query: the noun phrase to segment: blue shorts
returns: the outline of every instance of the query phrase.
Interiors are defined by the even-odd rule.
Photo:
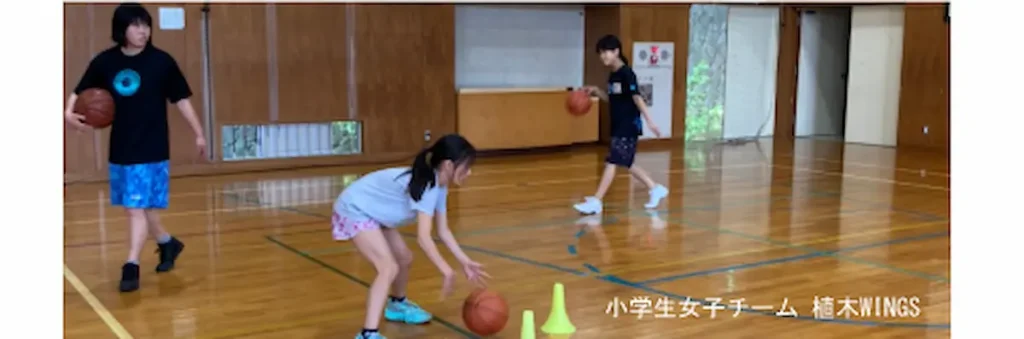
[[[111,196],[112,205],[133,209],[166,209],[168,205],[169,187],[169,160],[160,162],[126,165],[109,164],[109,177]]]
[[[615,165],[627,168],[632,167],[635,157],[638,138],[634,137],[612,137],[610,141],[608,157],[607,155],[605,162]]]

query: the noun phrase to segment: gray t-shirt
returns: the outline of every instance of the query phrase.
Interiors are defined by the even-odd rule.
[[[369,218],[387,227],[395,227],[407,224],[415,220],[418,212],[433,216],[436,211],[443,211],[446,207],[447,187],[434,186],[426,188],[420,200],[415,202],[408,192],[408,184],[411,178],[408,167],[399,167],[379,170],[363,176],[348,186],[339,196],[334,205],[334,211],[338,214],[353,219]]]

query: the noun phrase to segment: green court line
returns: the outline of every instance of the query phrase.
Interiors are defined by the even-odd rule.
[[[726,234],[809,253],[824,252],[812,247],[795,245],[789,242],[777,240],[757,235],[750,234],[726,228],[706,225],[688,219],[684,217],[670,218],[665,222],[680,223],[696,228],[715,231],[722,234]],[[893,271],[934,281],[949,283],[949,278],[918,271],[906,269],[874,261],[841,255],[833,253],[826,256],[840,260]],[[625,209],[627,217],[642,216],[649,215],[647,210]],[[317,215],[328,220],[330,217],[320,214],[303,211],[299,209],[289,208],[281,210],[307,215]],[[837,192],[823,192],[810,191],[808,195],[817,196],[839,197]],[[506,227],[479,231],[492,232],[503,232],[520,230],[513,227]],[[683,212],[670,210],[656,211],[660,215],[668,215]],[[923,215],[914,211],[896,211],[890,206],[887,210],[921,216]],[[323,251],[336,251],[333,253],[341,253],[352,250],[332,250],[328,248]],[[760,201],[767,201],[762,198],[739,201],[745,202]],[[858,202],[864,204],[874,204],[868,202],[851,199],[850,201]],[[793,194],[778,197],[783,199],[792,198]],[[564,221],[557,223],[551,223],[548,227],[559,225]],[[623,206],[610,204],[606,207],[618,207]],[[247,200],[237,199],[247,203],[255,203]],[[767,200],[772,201],[777,197],[773,197]],[[299,252],[309,256],[306,252]],[[927,216],[931,214],[923,214]],[[505,229],[500,231],[497,229]]]
[[[362,280],[355,276],[345,272],[338,268],[305,253],[281,241],[270,235],[264,237],[272,243],[323,268],[331,272],[343,277],[368,289],[370,285],[368,282]],[[482,338],[454,324],[439,317],[434,316],[432,320],[453,331],[461,335],[466,338],[472,338],[477,339]]]
[[[542,229],[563,226],[568,223],[576,221],[585,216],[575,216],[570,218],[559,218],[538,223],[521,223],[513,225],[495,227],[455,233],[457,237],[464,238],[482,235],[489,235],[512,232],[516,232],[531,229]],[[724,207],[740,207],[750,205],[750,203],[764,203],[766,200],[762,198],[737,200],[737,204],[685,206],[681,209],[685,211],[689,210],[700,211],[719,211]],[[355,251],[355,248],[350,244],[346,243],[341,245],[305,251],[303,252],[312,255],[325,255],[346,253]],[[616,223],[620,221],[616,216],[604,216],[602,222],[603,224],[608,223]],[[791,199],[792,195],[771,197],[768,201]],[[605,206],[614,209],[622,208],[626,205],[620,204],[609,204]]]
[[[495,234],[520,231],[532,229],[547,228],[562,226],[566,225],[582,218],[577,216],[570,218],[558,218],[538,223],[522,223],[514,225],[504,226],[461,232],[454,232],[454,235],[461,238],[483,235]],[[302,252],[311,255],[318,255],[337,254],[351,252],[355,250],[354,246],[349,243],[343,243],[341,245],[306,251]],[[612,216],[603,218],[603,222],[614,223],[618,223],[618,218]]]
[[[795,245],[791,243],[720,227],[707,225],[689,220],[683,216],[674,218],[666,218],[668,223],[683,224],[689,227],[706,230],[756,241],[776,246],[795,250],[807,253],[826,253],[821,256],[832,257],[838,260],[851,262],[872,267],[888,270],[937,282],[949,283],[950,279],[946,277],[903,268],[875,261],[838,254],[808,246]],[[340,253],[351,251],[351,248],[338,247],[326,249],[334,251],[312,252],[302,252],[310,256],[331,253]],[[627,216],[648,216],[649,212],[645,210],[629,209]],[[670,215],[680,212],[664,211],[656,211],[660,215]],[[515,228],[507,231],[515,231]],[[552,224],[545,227],[555,226]]]

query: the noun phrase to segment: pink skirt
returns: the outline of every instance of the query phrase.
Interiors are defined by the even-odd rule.
[[[353,238],[361,231],[373,229],[378,229],[382,226],[376,221],[366,217],[354,217],[341,214],[334,212],[332,218],[332,232],[333,238],[337,241],[345,241]]]

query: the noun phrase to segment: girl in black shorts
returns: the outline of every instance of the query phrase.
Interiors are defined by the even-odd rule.
[[[641,116],[655,136],[660,136],[660,131],[651,119],[644,101],[637,91],[637,77],[629,66],[626,57],[622,54],[620,41],[615,35],[607,35],[599,40],[596,48],[602,62],[613,70],[609,78],[607,93],[595,86],[584,87],[592,95],[596,95],[609,103],[611,122],[611,140],[605,168],[601,181],[594,196],[587,197],[585,201],[574,205],[576,210],[584,214],[599,214],[603,208],[602,198],[610,187],[616,173],[616,166],[627,168],[633,176],[644,183],[649,189],[650,198],[644,208],[655,209],[669,192],[665,186],[655,183],[643,169],[633,164],[638,138],[642,133]]]

